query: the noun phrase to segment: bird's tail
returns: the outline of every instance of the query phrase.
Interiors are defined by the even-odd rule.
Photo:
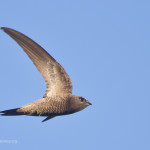
[[[23,115],[23,113],[19,112],[16,111],[20,108],[14,108],[16,109],[12,109],[1,111],[0,112],[1,113],[3,114],[0,114],[0,115],[7,116],[21,115]]]

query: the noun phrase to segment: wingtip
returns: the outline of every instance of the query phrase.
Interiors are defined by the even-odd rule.
[[[5,33],[7,29],[10,29],[6,27],[1,27],[1,31],[2,29]]]
[[[1,27],[1,30],[6,31],[7,29],[11,29],[6,27]]]
[[[41,121],[44,122],[55,117],[56,116],[49,116],[47,117],[43,120]]]
[[[2,29],[4,32],[5,28],[6,27],[1,27],[1,31]]]

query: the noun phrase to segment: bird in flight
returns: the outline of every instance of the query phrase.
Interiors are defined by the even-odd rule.
[[[82,110],[91,104],[86,98],[79,96],[73,95],[72,92],[72,85],[71,80],[66,72],[62,66],[45,50],[39,45],[31,39],[23,34],[15,30],[8,28],[4,27],[0,28],[5,32],[17,42],[32,61],[44,79],[47,87],[46,86],[46,91],[43,97],[43,98],[18,108],[1,111],[0,110],[1,115],[6,116],[26,115],[33,116],[46,116],[46,117],[42,122],[46,121],[57,116],[66,115],[74,113]]]

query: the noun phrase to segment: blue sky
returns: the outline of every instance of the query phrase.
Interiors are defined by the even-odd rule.
[[[130,0],[123,1],[115,0],[114,1],[108,0],[86,0],[78,1],[60,0],[54,1],[50,0],[40,1],[34,0],[30,1],[22,0],[23,1],[16,0],[10,1],[6,0],[1,2],[0,7],[0,26],[9,27],[18,30],[33,39],[49,52],[65,69],[71,78],[73,85],[73,94],[86,97],[93,105],[78,113],[66,116],[57,117],[44,123],[40,122],[45,118],[41,117],[18,116],[14,117],[0,117],[0,148],[13,150],[20,149],[26,149],[75,150],[92,150],[90,149],[99,150],[149,150],[150,148],[150,21],[149,17],[150,13],[150,1]],[[30,60],[18,45],[7,35],[2,31],[0,31],[0,69],[1,67],[0,90],[1,97],[0,104],[0,110],[15,108],[34,101],[40,99],[43,95],[45,91],[45,84],[43,79]],[[10,143],[13,139],[17,143]]]

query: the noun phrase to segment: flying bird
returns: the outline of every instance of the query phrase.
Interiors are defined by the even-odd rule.
[[[62,66],[45,50],[39,45],[31,39],[23,34],[15,30],[8,28],[4,27],[0,28],[5,32],[17,42],[28,56],[34,64],[44,79],[47,87],[46,86],[46,91],[43,97],[43,98],[18,108],[1,111],[0,110],[1,115],[6,116],[26,115],[33,116],[46,116],[46,117],[42,122],[46,121],[57,116],[72,114],[82,110],[91,104],[87,99],[81,96],[77,96],[72,94],[72,85],[71,80],[66,72]]]

